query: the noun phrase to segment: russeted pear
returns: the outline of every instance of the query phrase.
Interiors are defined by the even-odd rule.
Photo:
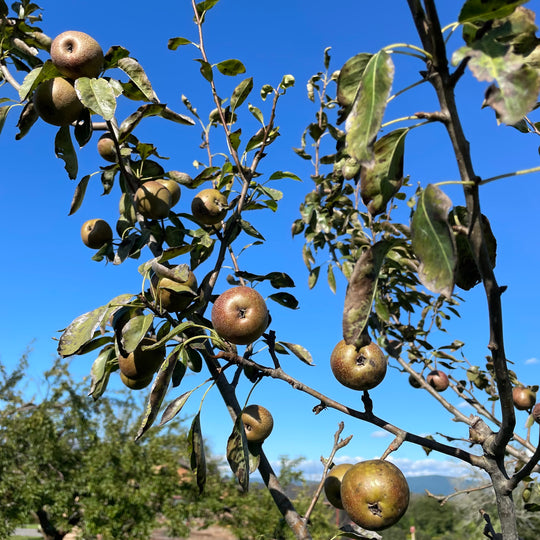
[[[135,194],[135,207],[137,212],[149,219],[163,219],[168,216],[172,203],[172,199],[170,191],[162,184],[156,181],[151,180],[143,183],[138,189]]]
[[[104,244],[112,242],[113,234],[111,227],[105,220],[98,218],[86,221],[81,228],[81,237],[84,244],[92,249],[100,249]]]
[[[271,413],[265,408],[260,405],[251,404],[243,409],[241,418],[244,425],[247,441],[254,443],[261,443],[269,436],[273,429],[274,422]]]
[[[196,221],[208,225],[213,225],[221,222],[224,218],[228,210],[228,201],[224,194],[216,189],[210,188],[201,190],[194,198],[191,205],[192,214]]]
[[[70,30],[59,34],[52,42],[50,52],[51,60],[58,70],[66,77],[73,79],[84,77],[94,78],[98,77],[103,68],[104,55],[101,47],[97,41],[86,33],[78,31]]]
[[[80,116],[84,108],[76,93],[72,83],[61,77],[57,77],[40,83],[33,94],[33,103],[36,111],[41,118],[47,123],[58,126],[64,126],[69,125],[76,121]]]

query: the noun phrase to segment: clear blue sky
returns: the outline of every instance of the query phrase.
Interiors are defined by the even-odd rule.
[[[345,284],[342,279],[334,296],[322,281],[313,292],[307,290],[307,274],[301,258],[302,239],[291,239],[290,228],[305,194],[311,189],[309,164],[295,156],[291,148],[299,145],[303,128],[314,119],[315,108],[306,98],[305,84],[311,75],[322,69],[323,50],[330,45],[334,70],[357,52],[375,52],[384,45],[399,42],[419,43],[405,2],[344,0],[334,5],[318,0],[312,2],[222,0],[209,14],[205,27],[208,54],[212,63],[231,58],[241,59],[258,90],[264,83],[278,84],[284,74],[294,74],[296,85],[281,102],[277,121],[282,133],[260,170],[267,175],[276,170],[291,170],[305,182],[279,181],[273,186],[286,192],[278,214],[258,214],[253,220],[269,242],[241,260],[244,269],[253,272],[286,271],[296,281],[300,310],[291,311],[271,303],[273,325],[279,339],[303,344],[312,353],[316,366],[310,368],[290,357],[282,365],[293,376],[353,407],[361,408],[360,394],[339,386],[329,369],[329,354],[340,337]],[[67,216],[76,182],[68,180],[62,161],[54,158],[54,127],[40,123],[21,141],[14,141],[16,115],[12,112],[1,135],[2,159],[0,193],[4,253],[2,269],[3,295],[0,361],[11,367],[31,343],[31,372],[35,381],[54,359],[58,332],[77,316],[107,302],[117,294],[140,291],[142,281],[136,266],[152,256],[146,250],[139,261],[131,261],[117,267],[91,261],[92,252],[80,242],[79,230],[84,221],[98,216],[116,222],[119,187],[110,196],[102,197],[98,175],[91,182],[82,208],[73,216]],[[67,9],[65,2],[41,1],[44,13],[43,31],[52,37],[67,29],[86,31],[99,41],[105,51],[112,45],[123,45],[144,66],[161,101],[183,113],[180,97],[184,93],[204,118],[214,107],[207,86],[199,75],[195,49],[183,46],[175,52],[167,50],[167,39],[178,36],[197,39],[189,2],[174,2],[155,11],[151,3],[135,0],[128,4],[101,0],[81,1]],[[540,201],[539,174],[493,182],[484,188],[482,203],[498,241],[497,278],[508,289],[503,298],[507,353],[520,380],[527,384],[539,384],[537,332],[540,294],[536,279],[540,259],[535,221]],[[328,454],[339,420],[345,420],[344,435],[355,434],[352,442],[338,456],[352,460],[380,456],[392,439],[372,426],[327,411],[315,417],[310,411],[317,402],[277,381],[265,381],[256,388],[252,399],[270,409],[275,419],[275,430],[264,446],[271,461],[282,455],[306,457],[306,471],[320,473],[319,456]],[[539,139],[496,124],[492,111],[480,108],[485,86],[466,75],[457,95],[478,175],[487,177],[537,165]],[[423,393],[410,388],[405,377],[392,368],[384,382],[372,392],[376,414],[417,434],[444,432],[466,438],[467,426],[449,422],[448,414]],[[414,184],[457,179],[456,166],[449,157],[449,143],[441,127],[433,124],[408,139],[405,169]],[[171,157],[166,167],[196,174],[191,162],[205,159],[198,128],[180,126],[155,118],[140,125],[139,139],[156,143],[160,154]],[[462,318],[448,325],[451,338],[467,342],[466,355],[472,361],[484,362],[488,337],[483,291],[479,288],[463,295]],[[216,389],[208,395],[202,413],[203,432],[215,454],[222,454],[232,425]],[[414,445],[404,445],[393,457],[406,473],[453,472],[444,456],[426,454]],[[437,107],[427,85],[417,96],[405,97],[388,109],[389,118]],[[395,91],[414,79],[422,64],[397,57]],[[95,171],[102,163],[92,142],[79,152],[79,178]],[[89,375],[93,354],[72,359],[73,372],[79,379]],[[443,25],[457,20],[459,2],[439,1]],[[219,77],[218,92],[225,97],[241,79]],[[168,396],[172,398],[200,381],[194,375]],[[456,205],[464,203],[459,188],[445,189]],[[178,207],[188,209],[192,194],[186,190]],[[255,90],[248,100],[267,111]],[[186,412],[193,413],[200,403],[197,393]],[[119,107],[120,119],[130,111],[131,102]],[[250,389],[242,386],[239,393],[241,402]],[[274,292],[264,285],[259,289],[264,295]],[[538,12],[539,0],[527,4]],[[527,415],[520,413],[517,421],[523,424]]]

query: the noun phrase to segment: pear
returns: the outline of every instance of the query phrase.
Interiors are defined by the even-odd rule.
[[[84,108],[75,91],[73,84],[61,77],[57,77],[48,80],[38,85],[33,97],[33,102],[37,113],[47,123],[58,126],[65,126],[71,124],[77,120],[81,114]]]
[[[95,249],[101,248],[104,244],[112,242],[113,236],[112,230],[109,224],[105,220],[97,218],[86,221],[81,228],[81,237],[84,244],[90,248]]]
[[[228,202],[226,196],[216,189],[211,188],[201,190],[195,197],[192,202],[191,208],[192,214],[196,221],[208,225],[213,225],[221,222],[224,218],[228,210]]]
[[[52,42],[50,52],[51,60],[58,70],[66,77],[73,79],[84,77],[94,78],[98,77],[103,68],[104,55],[101,47],[97,41],[86,33],[72,30],[59,34]]]
[[[116,149],[115,145],[114,140],[110,132],[105,132],[99,139],[97,143],[97,148],[98,152],[103,159],[112,163],[118,162]]]
[[[162,184],[156,181],[147,181],[135,192],[135,207],[137,212],[149,219],[163,219],[168,216],[172,203],[170,191]]]

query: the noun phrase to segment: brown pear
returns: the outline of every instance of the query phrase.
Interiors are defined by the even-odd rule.
[[[78,31],[70,30],[59,34],[52,42],[50,52],[52,62],[63,75],[72,79],[83,77],[95,78],[99,76],[103,68],[104,55],[101,47],[97,41],[86,33]]]

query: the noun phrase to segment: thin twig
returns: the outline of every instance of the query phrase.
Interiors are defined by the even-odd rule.
[[[309,506],[304,515],[304,522],[308,523],[311,515],[322,492],[328,472],[333,465],[333,460],[337,451],[344,447],[349,443],[353,436],[351,435],[344,439],[339,439],[344,428],[344,423],[340,421],[338,429],[334,435],[334,443],[329,456],[326,460],[320,459],[324,462],[324,467],[321,479],[313,496]]]

